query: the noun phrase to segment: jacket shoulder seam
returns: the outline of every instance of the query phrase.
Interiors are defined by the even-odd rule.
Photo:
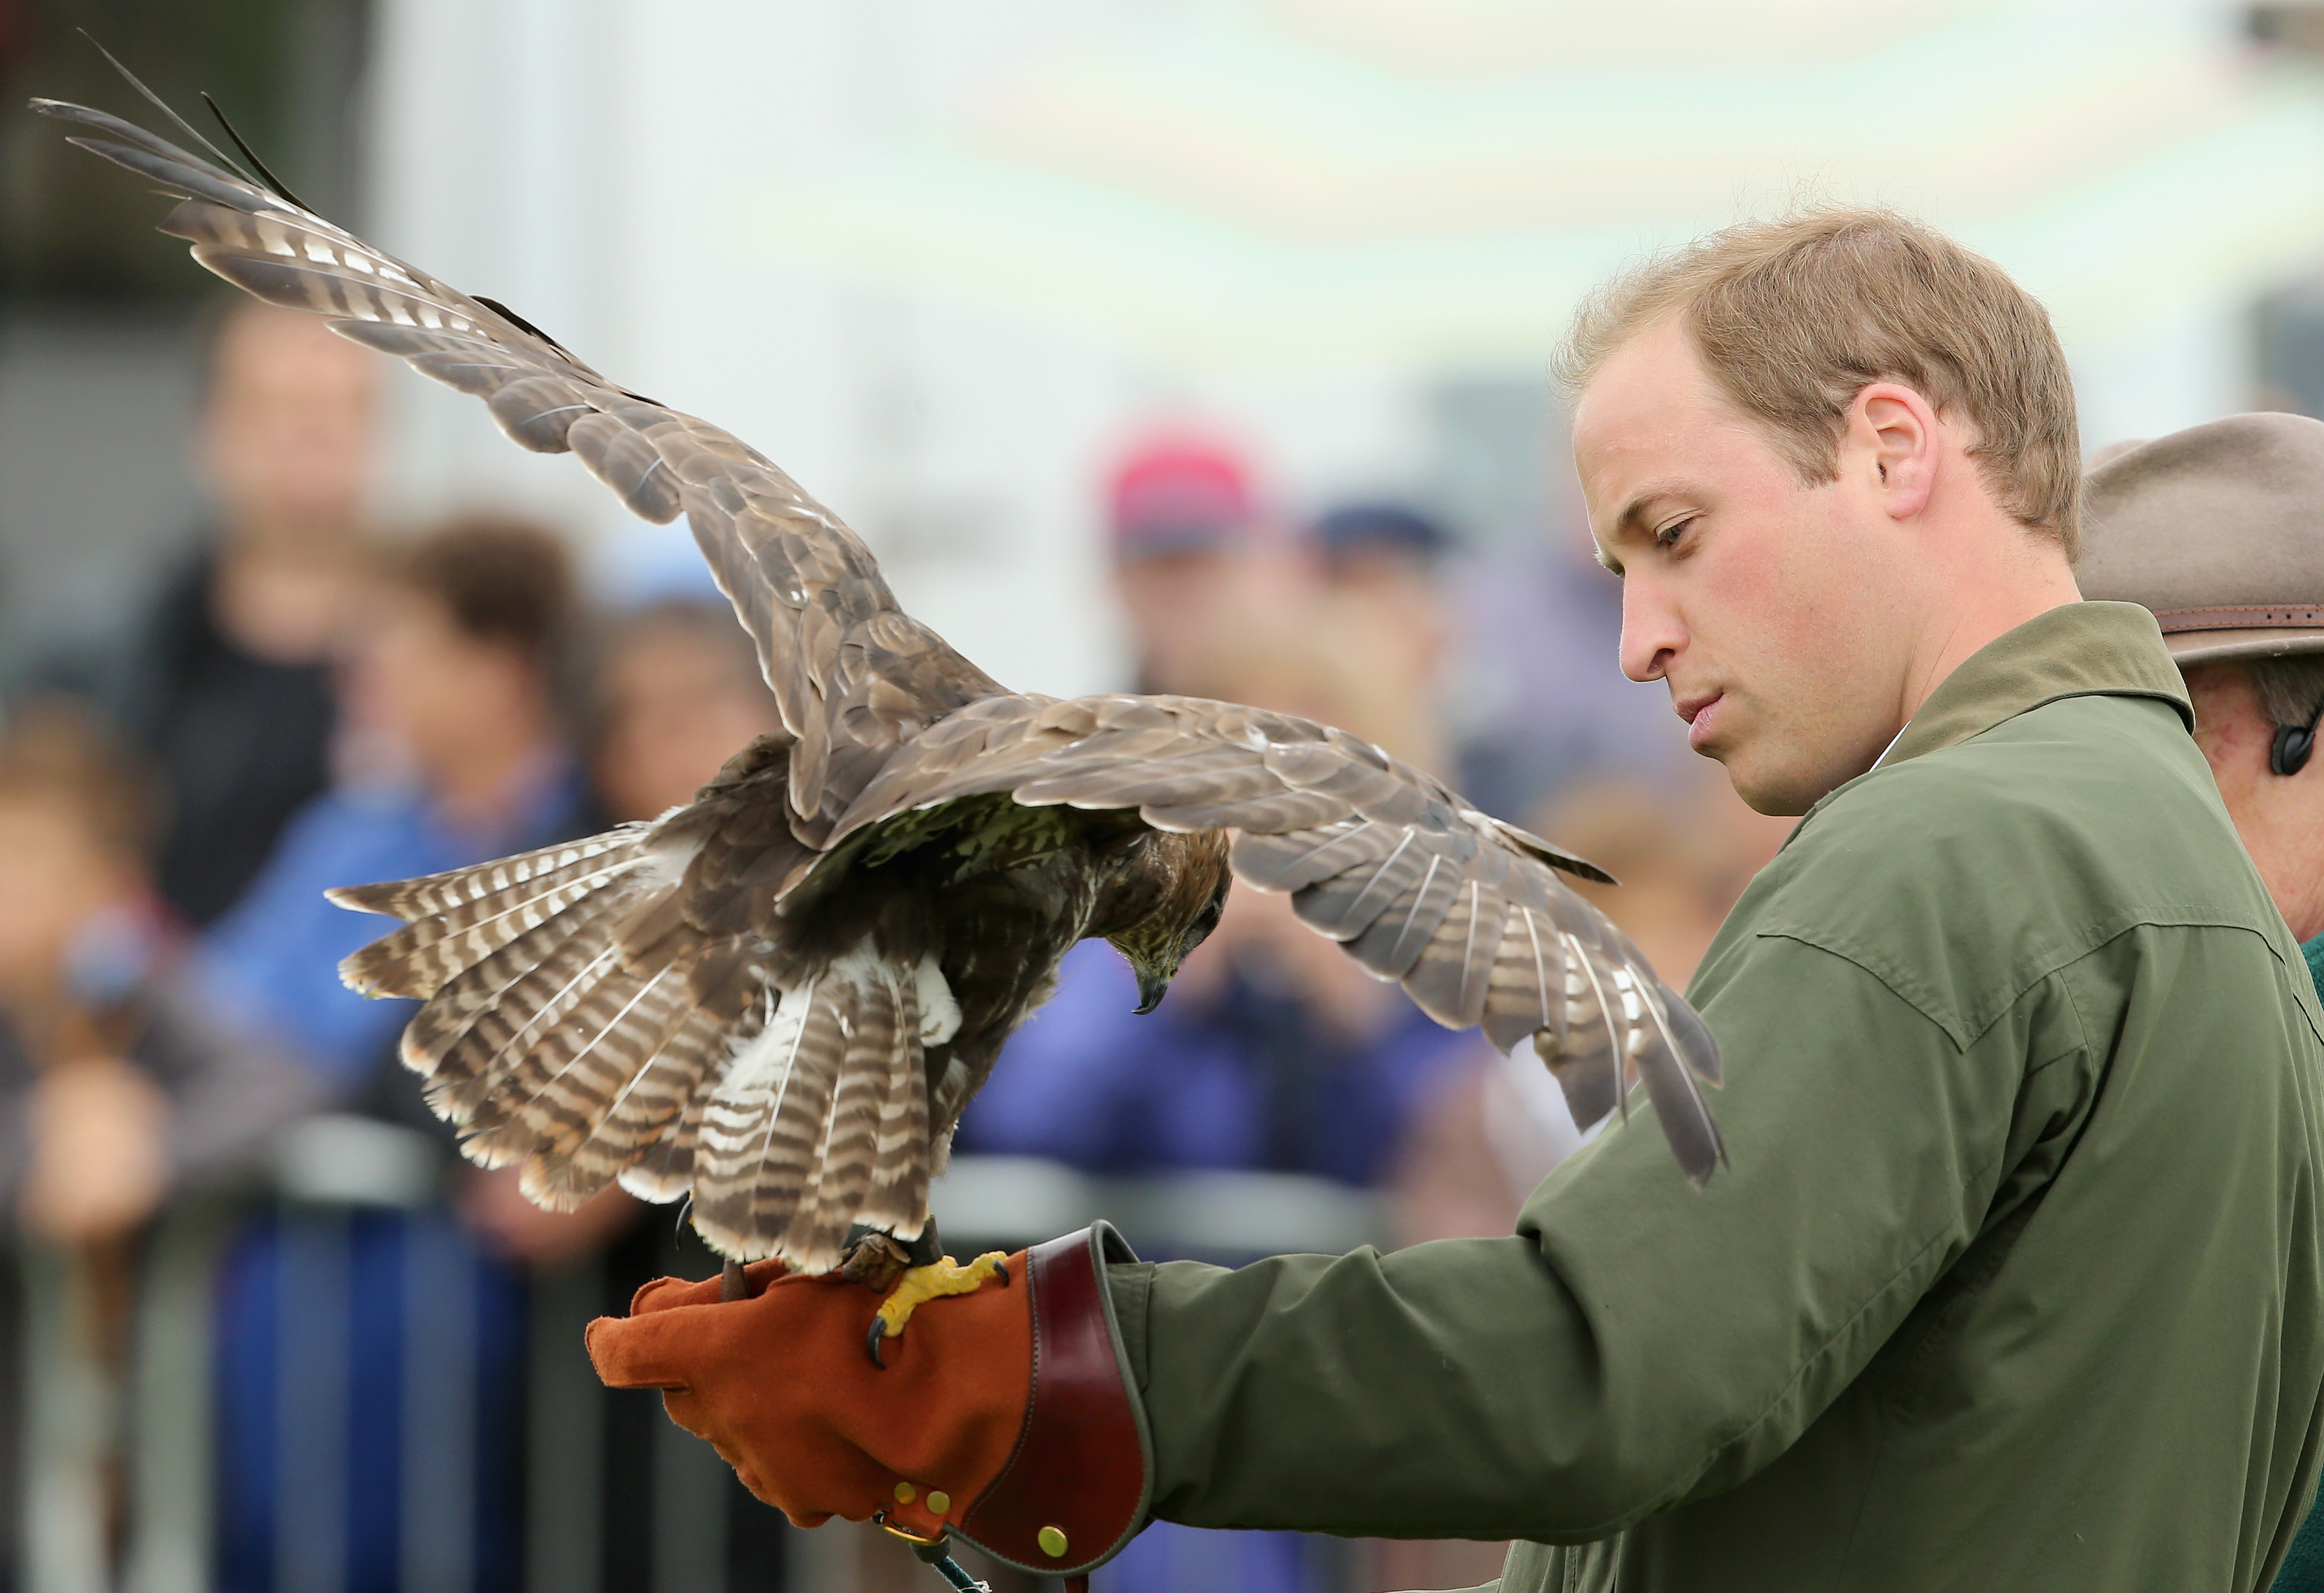
[[[1959,1011],[1893,958],[1854,939],[1800,925],[1763,926],[1752,932],[1760,939],[1785,939],[1813,947],[1856,965],[1947,1034],[1959,1049],[1971,1046],[2041,981],[2114,944],[2126,935],[2141,928],[2233,931],[2256,937],[2282,964],[2282,953],[2264,932],[2224,908],[2201,906],[2127,908],[2078,927],[2024,956],[2015,976],[1997,980],[1988,997],[1966,1012]]]

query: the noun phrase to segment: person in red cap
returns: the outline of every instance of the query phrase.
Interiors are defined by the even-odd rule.
[[[1199,695],[1194,685],[1221,639],[1292,599],[1296,568],[1287,548],[1268,532],[1246,456],[1229,444],[1190,434],[1173,434],[1136,446],[1116,467],[1108,486],[1109,533],[1117,594],[1130,627],[1137,691]]]

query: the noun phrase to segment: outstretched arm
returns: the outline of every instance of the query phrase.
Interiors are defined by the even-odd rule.
[[[1967,1051],[1858,965],[1803,942],[1765,937],[1742,947],[1743,962],[1705,1008],[1734,1070],[1721,1106],[1735,1166],[1702,1191],[1682,1183],[1643,1124],[1618,1123],[1550,1175],[1509,1238],[1442,1240],[1388,1254],[1278,1257],[1232,1272],[1186,1263],[1111,1269],[1111,1289],[1155,1436],[1154,1515],[1194,1524],[1392,1535],[1594,1541],[1691,1496],[1734,1486],[1780,1455],[1851,1381],[1979,1228],[2009,1151],[2013,1121],[2065,1121],[2087,1081],[2070,1065],[2021,1078],[2034,1029],[2079,1035],[2040,988]],[[2023,1112],[2020,1085],[2061,1098]]]
[[[1735,1486],[1780,1455],[1845,1389],[1978,1231],[2004,1171],[2068,1144],[2093,1094],[2089,1059],[2069,1003],[2045,981],[1965,1049],[1854,962],[1799,941],[1763,936],[1738,947],[1706,1010],[1735,1064],[1724,1110],[1738,1152],[1733,1171],[1699,1190],[1682,1178],[1646,1125],[1619,1122],[1550,1176],[1509,1238],[1436,1241],[1393,1253],[1281,1257],[1233,1271],[1189,1263],[1108,1265],[1105,1310],[1084,1301],[1066,1323],[1111,1335],[1148,1441],[1108,1450],[1116,1463],[1143,1467],[1143,1515],[1200,1525],[1390,1536],[1593,1541],[1678,1502]],[[608,1380],[692,1388],[682,1416],[721,1445],[770,1499],[810,1487],[791,1423],[765,1422],[750,1390],[790,1378],[787,1331],[768,1321],[735,1338],[706,1306],[696,1321],[603,1321],[591,1342]],[[945,1361],[950,1380],[937,1389],[867,1381],[847,1397],[848,1421],[877,1424],[860,1402],[924,1435],[994,1419],[978,1390],[1029,1357],[1034,1389],[1058,1385],[1047,1362],[1070,1332],[959,1341],[941,1303],[915,1319],[916,1352]],[[979,1502],[1017,1487],[1041,1450],[1028,1406],[1008,1474],[964,1459],[943,1487],[963,1509],[934,1524],[916,1508],[899,1517],[912,1530],[977,1529]],[[1044,1499],[1115,1542],[1126,1526],[1064,1468],[1050,1469]],[[867,1435],[867,1477],[927,1487],[909,1445]],[[817,1509],[860,1516],[903,1508],[871,1487],[814,1492]]]

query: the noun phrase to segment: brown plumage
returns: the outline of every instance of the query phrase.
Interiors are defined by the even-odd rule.
[[[570,451],[647,520],[686,518],[759,650],[784,727],[738,754],[693,803],[649,824],[440,876],[334,891],[340,904],[406,921],[344,964],[355,989],[423,999],[401,1050],[477,1162],[521,1165],[529,1196],[568,1207],[615,1180],[650,1200],[692,1195],[695,1224],[722,1253],[830,1268],[856,1223],[907,1239],[918,1236],[954,1127],[1011,1030],[1051,992],[1059,959],[1077,939],[1102,935],[1130,960],[1147,1008],[1216,920],[1230,879],[1292,896],[1298,916],[1448,1027],[1480,1025],[1499,1047],[1532,1038],[1585,1125],[1607,1115],[1641,1078],[1682,1166],[1701,1182],[1724,1154],[1696,1082],[1718,1077],[1711,1036],[1616,928],[1557,879],[1555,870],[1603,879],[1588,864],[1470,807],[1435,780],[1343,732],[1284,714],[1198,699],[1106,695],[1065,701],[1010,693],[899,609],[862,542],[760,454],[722,430],[616,386],[511,314],[398,263],[270,189],[98,111],[36,100],[83,131],[73,141],[184,196],[163,224],[207,268],[263,299],[328,316],[334,329],[482,399],[510,437],[536,452]]]

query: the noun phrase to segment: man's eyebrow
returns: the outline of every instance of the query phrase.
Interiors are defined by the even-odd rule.
[[[1614,531],[1618,539],[1626,532],[1643,537],[1650,537],[1652,530],[1648,511],[1656,501],[1680,494],[1682,490],[1675,483],[1653,483],[1636,492],[1615,521]]]
[[[1647,511],[1655,501],[1675,494],[1679,490],[1675,483],[1657,483],[1649,484],[1634,494],[1614,522],[1613,535],[1618,540],[1627,533],[1641,538],[1650,537],[1651,529]],[[1623,564],[1593,534],[1592,542],[1598,561],[1618,577],[1624,574]]]

